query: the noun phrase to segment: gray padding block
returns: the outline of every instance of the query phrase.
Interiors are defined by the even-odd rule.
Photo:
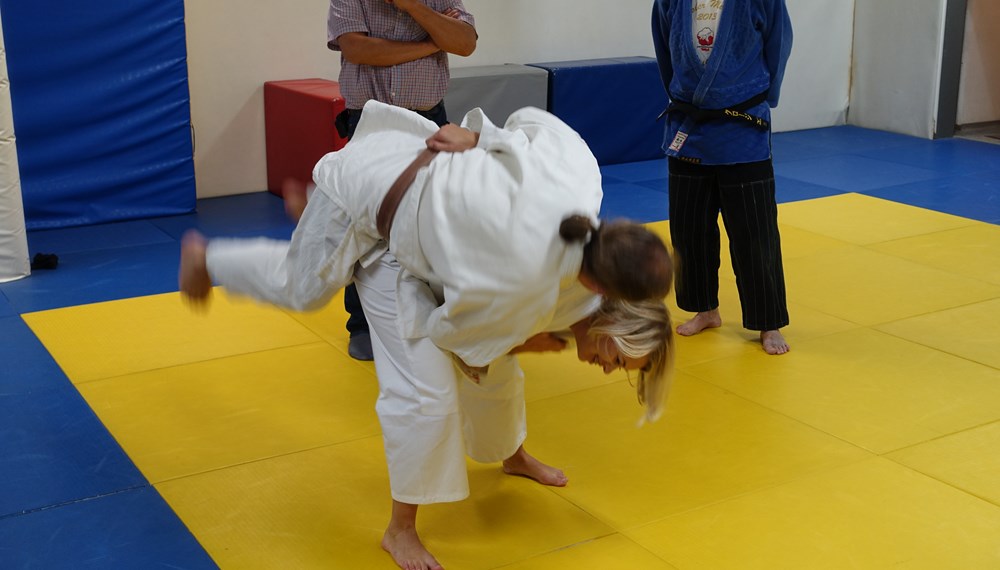
[[[449,120],[458,124],[468,111],[480,106],[495,125],[503,126],[511,112],[526,106],[532,106],[547,110],[548,86],[548,70],[517,64],[504,65],[477,66],[452,69],[448,93],[444,100]]]

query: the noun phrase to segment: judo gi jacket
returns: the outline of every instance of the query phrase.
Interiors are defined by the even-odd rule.
[[[513,112],[503,129],[492,124],[479,108],[467,113],[462,125],[480,134],[477,147],[460,153],[439,153],[430,165],[420,170],[397,209],[388,243],[378,235],[375,222],[380,203],[395,179],[426,146],[426,139],[439,129],[433,122],[404,109],[369,100],[350,144],[318,161],[313,173],[316,187],[290,243],[262,240],[253,248],[246,248],[246,240],[211,240],[207,251],[209,271],[216,283],[269,302],[298,309],[318,308],[353,278],[356,262],[365,268],[389,248],[409,277],[429,283],[431,288],[400,285],[399,320],[404,338],[428,337],[439,347],[455,354],[470,366],[485,366],[550,325],[560,295],[590,303],[590,295],[570,295],[581,287],[577,278],[582,264],[583,243],[565,243],[559,235],[559,223],[569,215],[585,215],[596,223],[602,196],[599,164],[581,137],[557,117],[533,107]]]
[[[717,110],[730,108],[764,94],[763,101],[742,112],[770,123],[770,109],[778,104],[781,85],[792,42],[792,29],[784,0],[725,0],[712,52],[704,65],[700,62],[693,39],[692,24],[692,4],[698,0],[655,0],[652,15],[652,32],[655,51],[663,84],[671,101],[689,103],[700,109]],[[663,148],[667,155],[691,162],[709,165],[737,164],[770,159],[770,128],[762,129],[745,120],[719,119],[698,123],[686,114],[674,111],[667,114]]]

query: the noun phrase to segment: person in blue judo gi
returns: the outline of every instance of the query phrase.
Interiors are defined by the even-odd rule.
[[[718,298],[720,255],[719,212],[727,231],[745,328],[760,332],[761,345],[768,354],[785,354],[790,348],[780,329],[789,324],[778,226],[771,149],[770,109],[778,104],[781,84],[792,43],[792,27],[784,0],[654,0],[652,14],[652,35],[662,81],[670,102],[664,113],[666,123],[663,148],[668,157],[670,235],[676,258],[675,285],[678,307],[696,315],[676,328],[679,334],[689,336],[722,324]]]

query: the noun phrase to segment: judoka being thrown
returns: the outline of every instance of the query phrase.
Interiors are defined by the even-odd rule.
[[[513,354],[527,350],[560,350],[566,343],[541,331],[572,330],[580,359],[611,369],[637,370],[636,390],[650,420],[657,417],[667,394],[673,355],[669,316],[661,300],[670,286],[670,260],[661,241],[640,226],[623,222],[593,229],[601,197],[599,169],[588,148],[572,130],[553,116],[533,108],[515,112],[504,130],[494,127],[476,110],[465,119],[473,131],[450,125],[440,130],[415,114],[370,102],[354,139],[344,150],[323,157],[313,173],[317,185],[290,243],[267,240],[214,240],[209,243],[196,234],[185,237],[180,278],[182,292],[191,299],[205,300],[214,281],[233,292],[303,310],[323,305],[345,282],[355,279],[372,328],[380,395],[376,408],[383,431],[393,500],[392,517],[381,544],[402,568],[440,569],[415,532],[418,505],[461,500],[468,495],[464,455],[485,463],[503,460],[505,472],[525,475],[549,485],[564,485],[565,475],[528,455],[522,444],[526,436],[522,373]],[[597,291],[616,297],[653,298],[649,302],[601,304]],[[457,380],[451,359],[439,347],[459,356],[468,379]],[[399,200],[393,217],[384,213],[394,193]],[[422,153],[428,147],[445,151],[436,156]],[[400,178],[409,191],[399,196]],[[397,175],[409,169],[414,180]],[[419,154],[430,163],[411,162]],[[293,191],[285,199],[303,198]]]
[[[356,263],[365,268],[388,249],[408,274],[430,285],[437,298],[433,307],[417,317],[418,304],[400,303],[402,320],[413,325],[406,334],[425,336],[472,368],[483,367],[547,327],[561,292],[581,286],[608,297],[631,300],[662,299],[670,289],[672,274],[671,258],[660,238],[639,224],[624,222],[597,224],[602,194],[600,172],[596,159],[578,134],[552,114],[530,107],[512,113],[504,128],[495,127],[478,108],[466,115],[462,128],[450,124],[443,129],[411,112],[370,100],[352,141],[344,148],[321,158],[314,170],[315,189],[290,242],[265,239],[214,239],[209,242],[191,232],[183,240],[179,289],[192,300],[206,299],[214,282],[235,293],[298,310],[318,309],[353,278]],[[651,412],[659,411],[660,402],[646,402]],[[412,182],[399,175],[409,168]],[[402,182],[403,193],[389,191]]]

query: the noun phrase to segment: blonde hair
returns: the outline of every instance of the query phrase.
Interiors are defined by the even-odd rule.
[[[672,326],[669,312],[663,301],[657,299],[640,301],[630,301],[605,299],[593,318],[588,334],[609,337],[623,356],[638,359],[648,356],[648,363],[639,372],[636,388],[639,403],[645,406],[644,420],[652,422],[661,416],[673,381],[675,354]]]

